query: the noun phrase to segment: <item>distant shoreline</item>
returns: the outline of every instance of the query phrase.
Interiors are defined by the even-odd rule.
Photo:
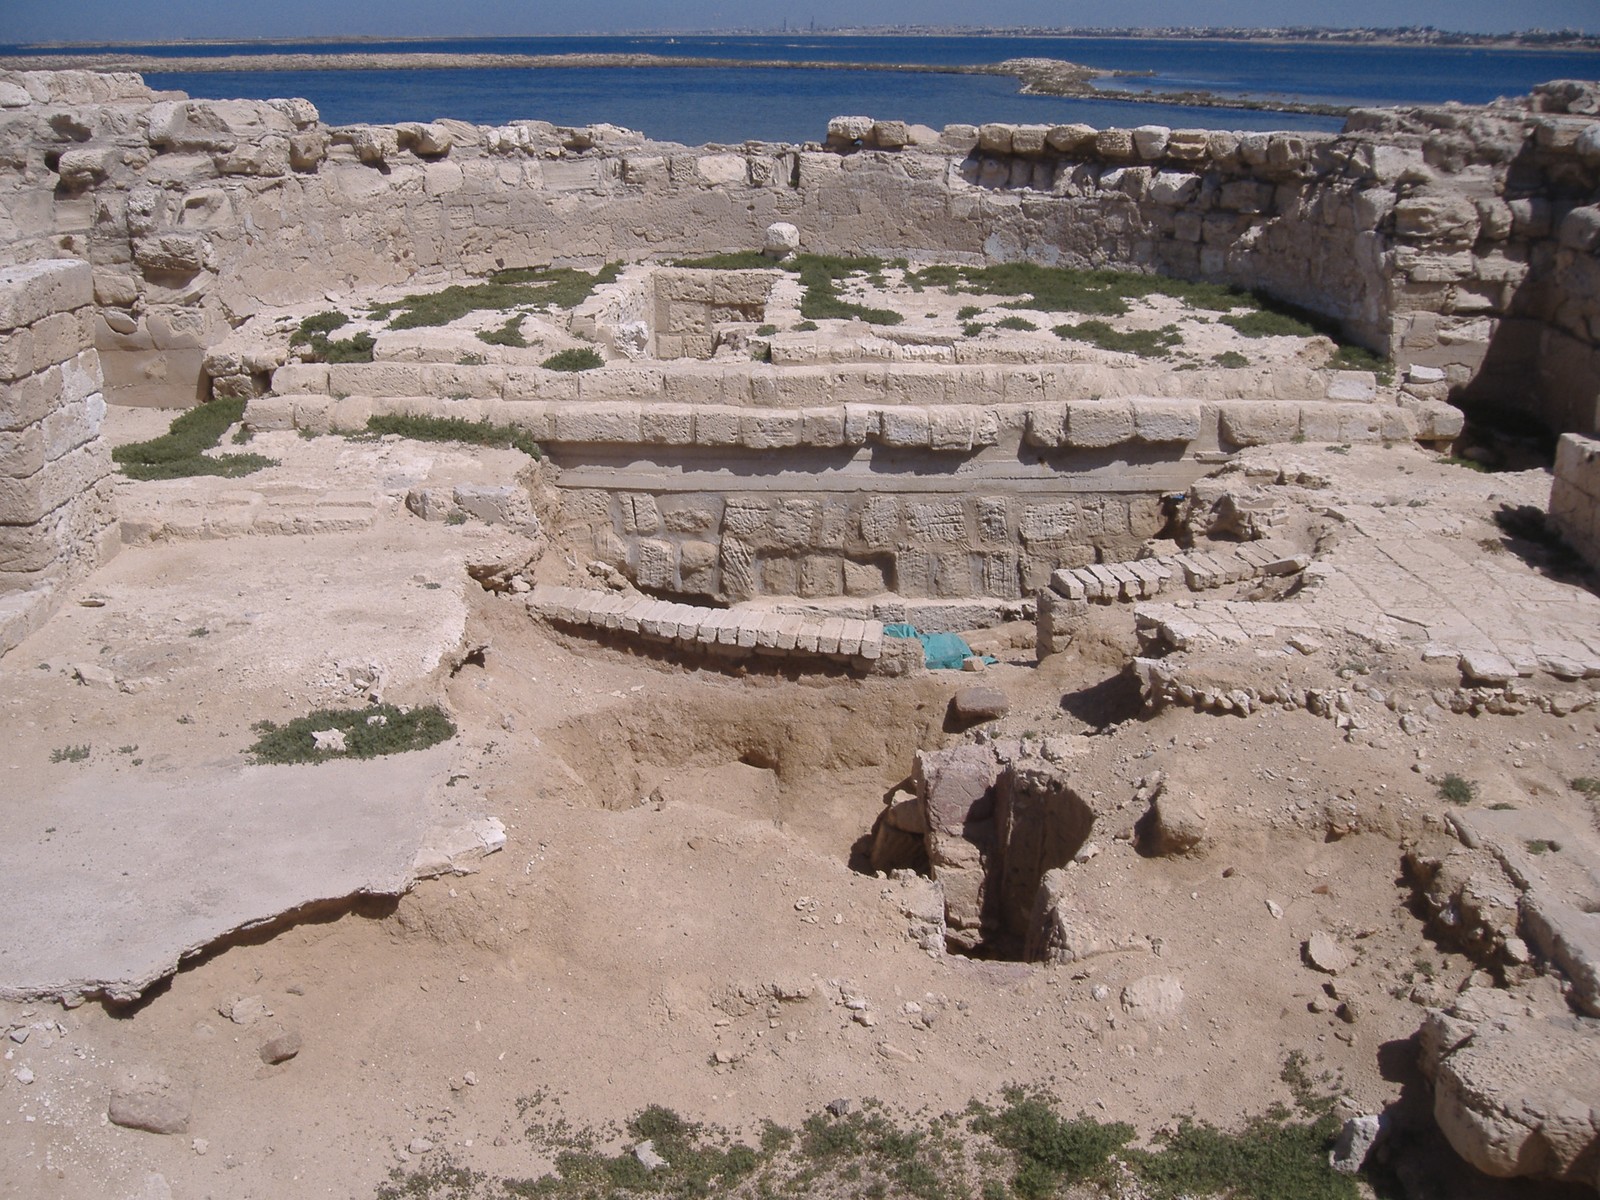
[[[1503,51],[1600,52],[1600,33],[1561,37],[1542,33],[1482,34],[1432,30],[1293,27],[1278,29],[1192,28],[1152,29],[936,26],[870,27],[816,30],[642,30],[556,34],[516,34],[463,37],[447,35],[363,35],[357,36],[155,40],[134,42],[48,42],[19,44],[19,49],[85,53],[112,53],[137,45],[162,48],[249,45],[271,46],[306,43],[358,46],[379,43],[400,44],[445,41],[466,43],[487,41],[595,38],[672,38],[737,37],[754,38],[935,37],[1012,38],[1019,37],[1112,40],[1182,41],[1327,46],[1389,46],[1419,49],[1489,49]]]
[[[992,64],[924,64],[710,58],[639,53],[588,53],[529,55],[416,52],[353,52],[337,54],[256,54],[185,57],[163,57],[107,53],[0,57],[0,70],[41,70],[86,69],[161,74],[503,69],[659,68],[682,69],[800,70],[996,76],[1017,79],[1022,94],[1247,111],[1261,111],[1338,117],[1348,115],[1352,106],[1224,96],[1205,91],[1160,91],[1094,87],[1096,79],[1148,77],[1149,72],[1104,70],[1058,60],[1027,58]]]

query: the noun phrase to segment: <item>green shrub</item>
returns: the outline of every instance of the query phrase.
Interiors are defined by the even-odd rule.
[[[336,310],[328,310],[305,318],[297,327],[290,339],[291,348],[300,348],[300,356],[307,361],[333,363],[372,362],[375,342],[371,334],[363,332],[337,341],[330,340],[327,334],[348,324],[348,316]]]
[[[974,305],[968,305],[960,307],[955,315],[958,321],[968,321],[980,315],[983,311],[982,307]]]
[[[997,323],[997,328],[1015,331],[1037,331],[1038,326],[1025,318],[1013,314],[1000,319]]]
[[[594,273],[568,268],[547,267],[515,268],[493,272],[485,283],[453,285],[436,292],[407,295],[398,301],[373,308],[374,317],[387,317],[389,329],[398,330],[445,325],[475,311],[532,307],[570,309],[585,300],[598,285],[614,281],[620,273],[621,263],[611,263]]]
[[[337,758],[363,759],[423,749],[442,743],[455,735],[456,727],[437,706],[423,706],[403,712],[392,704],[381,704],[362,709],[318,710],[280,726],[267,720],[252,727],[260,736],[246,751],[254,764],[278,764],[321,763]],[[343,752],[316,749],[312,733],[336,729],[344,732],[346,748]]]
[[[1053,333],[1064,339],[1084,341],[1109,351],[1133,353],[1142,357],[1166,357],[1183,339],[1176,325],[1168,325],[1156,330],[1118,331],[1102,320],[1090,319],[1074,325],[1065,324],[1054,327]]]
[[[203,451],[216,447],[227,429],[242,419],[246,402],[242,399],[218,399],[186,411],[173,421],[167,434],[144,442],[126,444],[112,449],[112,458],[129,478],[140,480],[163,480],[196,476],[239,477],[277,464],[277,460],[251,453],[206,456]]]
[[[50,758],[51,763],[56,764],[65,762],[78,763],[85,761],[91,756],[91,746],[87,744],[80,744],[57,748],[52,751]]]
[[[815,321],[809,320],[803,320],[794,326],[794,331],[799,332],[812,332],[818,330],[819,326]]]
[[[567,372],[579,372],[604,366],[604,360],[597,351],[589,347],[574,347],[559,352],[544,360],[541,365],[548,370]]]
[[[784,268],[798,273],[803,290],[800,310],[802,317],[813,320],[828,319],[859,319],[869,324],[894,325],[901,323],[903,317],[895,311],[862,305],[843,300],[838,293],[838,282],[854,274],[881,273],[883,261],[873,257],[848,258],[844,257],[802,254],[784,264]]]
[[[1017,1155],[1017,1171],[1011,1186],[1022,1200],[1039,1200],[1056,1195],[1064,1184],[1096,1178],[1104,1173],[1110,1156],[1134,1137],[1133,1127],[1122,1123],[1103,1124],[1082,1114],[1072,1121],[1062,1120],[1046,1094],[1014,1087],[1004,1090],[1005,1107],[996,1112],[979,1105],[974,1106],[971,1127]]]
[[[1238,1134],[1225,1133],[1206,1123],[1183,1120],[1176,1131],[1158,1139],[1158,1149],[1125,1151],[1124,1155],[1151,1200],[1177,1200],[1181,1197],[1225,1195],[1235,1200],[1355,1200],[1361,1194],[1353,1178],[1332,1171],[1326,1157],[1340,1126],[1335,1117],[1325,1116],[1308,1124],[1257,1118]]]
[[[1287,312],[1269,309],[1261,309],[1244,314],[1232,314],[1221,317],[1220,321],[1245,337],[1258,338],[1273,336],[1290,336],[1306,338],[1318,335],[1319,329],[1300,317]]]
[[[366,428],[367,433],[373,435],[392,434],[418,441],[437,442],[451,442],[495,448],[518,449],[536,460],[542,457],[540,449],[527,431],[508,425],[500,425],[485,420],[473,422],[459,418],[398,414],[369,417]]]
[[[963,335],[970,338],[979,336],[987,327],[981,322],[974,321],[963,324],[962,331]]]
[[[772,324],[761,324],[755,331],[755,335],[763,337],[770,337],[778,332],[777,326]]]
[[[1250,365],[1250,360],[1243,354],[1237,351],[1229,350],[1213,355],[1213,362],[1224,368],[1242,368]]]
[[[758,251],[740,251],[687,259],[671,260],[668,265],[685,269],[730,270],[772,269],[779,265]]]
[[[529,345],[521,330],[522,316],[516,315],[506,321],[504,325],[492,330],[479,330],[475,336],[486,344],[516,348],[523,348]]]
[[[1600,799],[1600,777],[1583,776],[1572,779],[1569,784],[1571,788],[1591,799]]]
[[[1478,791],[1477,784],[1453,773],[1445,775],[1437,786],[1437,793],[1440,798],[1452,804],[1463,805],[1470,803],[1476,798]]]

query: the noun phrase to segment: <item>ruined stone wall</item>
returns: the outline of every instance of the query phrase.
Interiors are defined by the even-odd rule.
[[[92,347],[91,269],[86,262],[54,260],[0,268],[0,654],[12,648],[48,616],[64,587],[83,577],[118,547],[111,503],[110,456],[99,430],[105,410],[97,352]]]
[[[1564,540],[1591,565],[1600,568],[1600,441],[1568,434],[1560,439],[1549,510],[1551,521]]]
[[[1523,105],[1357,113],[1345,135],[1245,134],[1192,130],[952,125],[941,132],[870,120],[834,130],[827,145],[682,149],[608,127],[569,130],[530,120],[491,130],[454,122],[329,129],[305,101],[185,101],[154,96],[135,77],[62,72],[7,74],[0,116],[0,246],[14,260],[74,253],[93,262],[108,383],[118,401],[171,403],[204,397],[203,349],[259,307],[391,284],[428,284],[506,266],[627,259],[755,248],[768,223],[792,221],[809,251],[1133,267],[1257,287],[1341,321],[1349,334],[1438,376],[1439,389],[1488,403],[1520,405],[1562,428],[1594,429],[1599,310],[1593,211],[1600,167],[1592,88],[1547,87]]]

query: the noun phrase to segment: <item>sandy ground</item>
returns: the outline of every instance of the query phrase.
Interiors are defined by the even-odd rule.
[[[568,640],[533,625],[519,600],[461,583],[473,533],[382,510],[368,533],[187,542],[128,549],[84,591],[131,603],[64,612],[0,664],[6,731],[0,809],[9,837],[31,834],[30,798],[67,793],[88,778],[139,779],[229,768],[252,739],[251,722],[294,715],[338,690],[317,685],[330,646],[277,655],[272,628],[350,626],[352,640],[400,632],[436,603],[460,603],[459,645],[487,645],[480,666],[405,669],[407,699],[441,698],[461,728],[448,750],[449,804],[502,819],[509,842],[474,875],[421,882],[400,900],[371,899],[201,955],[134,1006],[0,1003],[0,1024],[31,1031],[5,1043],[0,1094],[0,1198],[369,1196],[419,1137],[481,1171],[524,1178],[550,1169],[523,1110],[554,1109],[576,1125],[618,1122],[653,1102],[736,1130],[799,1121],[833,1099],[875,1097],[904,1112],[957,1110],[1013,1081],[1046,1086],[1066,1110],[1131,1121],[1146,1138],[1189,1112],[1228,1125],[1291,1097],[1279,1074],[1291,1049],[1336,1078],[1347,1112],[1375,1112],[1417,1084],[1409,1044],[1422,1012],[1472,976],[1473,964],[1428,939],[1399,871],[1404,844],[1450,845],[1420,759],[1587,830],[1595,815],[1562,781],[1600,773],[1600,733],[1593,710],[1566,717],[1441,715],[1424,734],[1352,742],[1328,719],[1272,709],[1242,720],[1174,709],[1139,718],[1119,674],[1133,634],[1126,611],[1107,610],[1096,635],[1040,665],[1003,630],[986,638],[1003,660],[983,677],[1011,698],[1001,732],[1071,738],[1073,781],[1105,810],[1079,884],[1106,929],[1145,946],[1059,967],[928,955],[908,936],[900,883],[851,869],[852,853],[917,751],[961,740],[942,728],[949,696],[971,676],[852,681],[730,677]],[[1131,846],[1136,781],[1157,768],[1202,799],[1210,817],[1206,850],[1191,859],[1144,859]],[[187,1132],[165,1137],[107,1123],[108,1093],[127,1077],[164,1077],[193,1103]],[[125,663],[171,653],[160,684],[132,694],[81,687],[68,668],[84,656]],[[1341,1020],[1300,947],[1316,931],[1336,933],[1356,954],[1336,985],[1357,1019]],[[1117,1003],[1122,986],[1152,974],[1181,981],[1183,1005],[1167,1018],[1136,1020]],[[268,1067],[258,1049],[288,1029],[304,1037],[297,1058]],[[201,849],[184,868],[194,888],[227,887]],[[301,576],[350,593],[302,605]],[[1359,811],[1358,834],[1329,832],[1328,810]],[[51,762],[53,748],[93,744],[89,763]],[[803,998],[777,1004],[748,998],[772,982]],[[844,995],[866,997],[874,1024],[852,1020]],[[287,594],[242,583],[248,571],[269,573]],[[420,755],[417,775],[395,791],[428,787]],[[404,589],[418,575],[448,587]],[[188,637],[202,623],[226,636]]]

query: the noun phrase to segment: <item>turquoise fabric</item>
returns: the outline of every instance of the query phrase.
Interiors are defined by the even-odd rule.
[[[924,649],[926,667],[931,670],[944,669],[959,670],[964,660],[973,654],[970,645],[957,635],[949,633],[921,633],[913,626],[904,622],[884,625],[885,636],[900,638],[914,638],[920,641]],[[992,664],[998,660],[986,656],[984,661]]]

